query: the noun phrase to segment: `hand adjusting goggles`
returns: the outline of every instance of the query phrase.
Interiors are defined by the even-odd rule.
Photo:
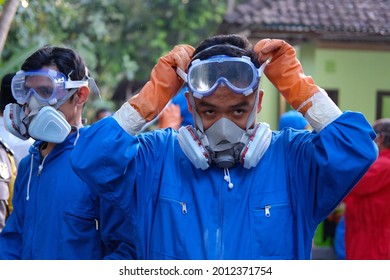
[[[11,87],[13,96],[20,105],[25,105],[33,94],[43,105],[53,105],[67,98],[69,93],[69,89],[75,89],[84,86],[88,86],[89,80],[73,81],[68,76],[68,80],[63,73],[50,69],[43,68],[36,71],[21,71],[17,72],[12,81]]]
[[[228,87],[237,94],[241,94],[246,96],[251,94],[258,87],[261,75],[267,63],[263,63],[260,68],[256,68],[248,56],[234,57],[223,55],[217,55],[205,60],[196,59],[192,62],[187,74],[179,68],[177,70],[178,75],[188,84],[188,87],[193,96],[199,99],[205,96],[209,96],[215,91],[218,86],[223,85]]]

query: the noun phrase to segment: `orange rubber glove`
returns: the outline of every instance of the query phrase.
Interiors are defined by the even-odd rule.
[[[265,68],[264,72],[267,77],[279,91],[293,108],[299,111],[304,115],[308,109],[312,106],[312,102],[307,102],[314,94],[322,90],[316,86],[312,78],[304,74],[301,64],[296,57],[296,53],[293,47],[284,41],[276,39],[263,39],[256,43],[253,50],[257,53],[259,62],[263,63],[270,58],[271,60]]]
[[[180,126],[183,120],[182,116],[181,118],[181,113],[180,106],[176,104],[170,104],[169,106],[162,111],[159,117],[158,122],[158,127],[161,128],[166,128],[170,127],[176,130],[179,129]]]
[[[150,79],[141,90],[139,93],[128,100],[131,106],[136,109],[145,120],[149,122],[155,118],[164,108],[168,102],[178,91],[184,82],[176,73],[176,68],[178,67],[186,72],[195,48],[189,45],[177,45],[168,54],[160,58],[154,67],[151,73]]]

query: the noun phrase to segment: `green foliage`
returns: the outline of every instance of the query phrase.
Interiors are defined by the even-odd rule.
[[[28,8],[19,7],[9,34],[0,62],[0,66],[8,65],[8,69],[20,64],[20,60],[25,59],[30,52],[32,47],[37,48],[46,44],[65,45],[76,49],[85,60],[100,88],[104,99],[109,100],[117,83],[123,79],[139,81],[144,81],[148,79],[152,68],[160,56],[172,49],[175,44],[185,43],[195,46],[203,39],[215,33],[219,24],[222,20],[226,9],[226,0],[131,0],[103,0],[99,1],[89,0],[37,0],[29,2]],[[9,63],[15,60],[19,63]]]

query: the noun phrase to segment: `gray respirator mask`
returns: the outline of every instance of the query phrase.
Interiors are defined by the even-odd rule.
[[[220,168],[228,169],[239,163],[244,167],[249,169],[257,165],[260,159],[267,149],[271,140],[271,132],[267,124],[255,124],[255,120],[259,101],[260,90],[259,86],[260,78],[267,63],[264,63],[258,69],[248,56],[234,57],[219,54],[203,60],[199,60],[199,54],[217,47],[220,51],[225,48],[235,49],[239,52],[246,53],[246,51],[233,45],[214,45],[200,52],[194,57],[188,70],[188,74],[177,69],[178,74],[187,84],[189,91],[189,101],[193,109],[195,127],[188,126],[180,128],[178,137],[179,143],[183,151],[196,168],[204,170],[213,165]],[[214,94],[218,87],[228,87],[235,94],[246,96],[255,94],[255,100],[244,130],[226,118],[221,118],[204,131],[203,122],[196,108],[195,98],[199,100]]]

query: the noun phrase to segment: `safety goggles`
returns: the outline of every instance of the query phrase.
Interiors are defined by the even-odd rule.
[[[28,102],[28,101],[33,94],[42,104],[49,105],[53,105],[67,98],[69,94],[75,93],[68,90],[79,88],[83,86],[88,86],[88,80],[76,81],[72,81],[69,76],[67,80],[66,76],[63,73],[50,69],[43,68],[35,71],[21,71],[17,72],[12,81],[11,85],[12,93],[17,102],[22,105]]]
[[[188,85],[189,90],[196,98],[200,99],[203,97],[211,95],[219,86],[224,85],[228,87],[237,94],[241,94],[246,96],[252,94],[259,84],[260,78],[265,66],[265,62],[260,68],[256,68],[248,56],[237,57],[232,57],[224,55],[218,55],[205,60],[201,60],[197,59],[193,61],[188,71],[184,78]],[[178,74],[182,76],[183,72]]]

